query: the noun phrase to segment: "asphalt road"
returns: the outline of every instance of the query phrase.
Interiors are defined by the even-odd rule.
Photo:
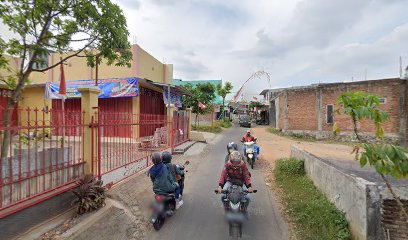
[[[148,238],[153,240],[157,239],[192,240],[209,239],[220,240],[229,239],[228,224],[225,219],[224,212],[220,199],[220,195],[216,195],[214,191],[217,187],[226,152],[226,146],[228,142],[233,141],[238,142],[244,132],[244,128],[233,128],[224,132],[217,142],[210,145],[209,154],[204,156],[200,154],[200,159],[196,160],[202,161],[192,177],[190,174],[186,182],[183,207],[172,217],[167,219],[164,225],[160,231],[152,233]],[[271,240],[279,240],[288,239],[287,232],[287,226],[282,219],[274,202],[273,193],[268,190],[266,186],[261,172],[255,165],[255,170],[251,170],[254,189],[258,189],[258,193],[252,194],[252,201],[249,207],[249,220],[244,223],[242,239]]]

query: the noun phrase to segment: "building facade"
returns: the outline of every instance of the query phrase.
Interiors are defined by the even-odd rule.
[[[185,85],[190,84],[193,86],[195,86],[199,84],[204,84],[209,83],[214,86],[215,89],[217,85],[220,84],[222,85],[222,80],[190,80],[174,79],[172,83],[176,86],[181,86]],[[222,105],[222,97],[217,94],[217,91],[215,91],[215,97],[214,104],[217,105]]]
[[[260,93],[270,102],[270,125],[283,131],[286,132],[311,134],[319,138],[327,138],[332,136],[332,132],[333,124],[336,123],[342,131],[341,136],[352,136],[353,126],[349,116],[342,115],[338,115],[333,112],[338,108],[337,103],[337,99],[340,94],[349,91],[359,91],[379,95],[381,103],[379,107],[384,111],[389,114],[390,119],[383,124],[386,137],[405,144],[407,139],[406,137],[407,129],[407,80],[396,78],[386,79],[341,83],[316,84],[302,87],[297,87],[265,90]],[[359,125],[360,130],[368,135],[374,135],[375,127],[370,121],[361,121]]]

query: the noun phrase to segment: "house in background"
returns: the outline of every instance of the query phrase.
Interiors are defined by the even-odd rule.
[[[263,90],[260,94],[270,102],[270,125],[285,132],[307,134],[313,135],[319,138],[327,138],[332,136],[332,128],[335,121],[342,131],[341,136],[346,137],[352,136],[352,124],[350,118],[344,115],[335,115],[334,112],[337,108],[337,97],[341,94],[348,91],[360,91],[378,95],[380,98],[380,109],[389,114],[390,119],[384,123],[383,127],[387,138],[405,144],[407,143],[407,96],[408,98],[407,80],[396,78],[372,80],[354,82],[314,84],[307,86]],[[368,135],[374,135],[375,131],[374,124],[364,121],[359,123],[360,130]]]

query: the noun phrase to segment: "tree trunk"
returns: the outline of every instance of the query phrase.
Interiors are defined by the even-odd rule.
[[[382,173],[379,173],[393,197],[397,202],[401,209],[401,212],[406,216],[404,217],[408,219],[408,214],[407,210],[404,205],[400,200],[400,199],[393,190],[391,185],[390,183]]]
[[[223,120],[224,120],[226,116],[225,105],[225,97],[223,97],[223,113],[222,111]]]

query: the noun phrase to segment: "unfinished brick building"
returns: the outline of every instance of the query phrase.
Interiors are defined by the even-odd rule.
[[[403,144],[407,144],[407,140],[406,136],[407,132],[407,80],[397,78],[372,80],[342,83],[334,83],[314,84],[307,86],[264,90],[260,93],[270,102],[270,125],[285,132],[292,133],[310,134],[319,138],[327,138],[332,136],[332,128],[335,121],[342,131],[341,137],[347,137],[352,136],[352,123],[349,117],[342,115],[333,114],[337,107],[337,97],[344,92],[349,91],[360,91],[378,95],[380,98],[380,108],[389,114],[390,120],[384,123],[383,127],[386,134],[386,138]],[[359,122],[359,129],[368,136],[374,134],[374,125],[369,122]]]

